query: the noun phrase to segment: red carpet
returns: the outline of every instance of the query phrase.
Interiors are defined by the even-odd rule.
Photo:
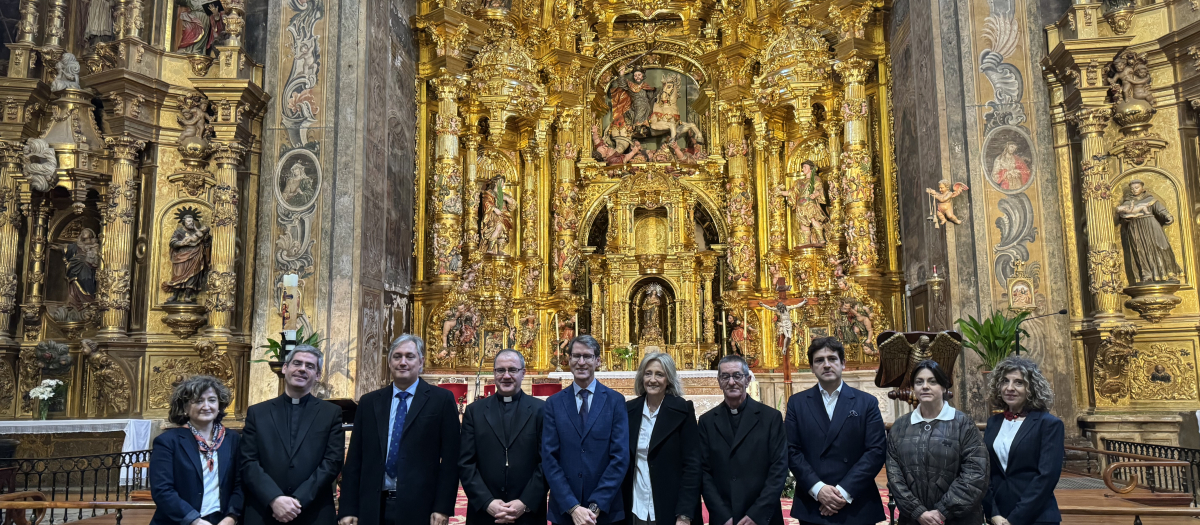
[[[455,509],[455,516],[451,517],[449,521],[450,525],[459,525],[465,523],[465,517],[467,506],[467,499],[460,487]],[[788,517],[792,504],[792,500],[788,499],[781,499],[785,521],[788,525],[793,525],[797,524],[797,520]],[[880,493],[883,499],[885,515],[887,511],[888,493],[886,488],[880,488]],[[707,509],[704,509],[704,522],[708,523],[708,516]]]

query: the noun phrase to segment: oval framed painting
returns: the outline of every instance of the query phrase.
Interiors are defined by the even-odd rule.
[[[1036,174],[1036,168],[1032,151],[1032,141],[1027,131],[1021,127],[1005,125],[995,128],[987,136],[982,147],[982,163],[984,177],[993,188],[1006,194],[1016,194],[1022,192],[1031,185]]]
[[[312,207],[315,203],[319,194],[322,181],[320,166],[317,157],[309,149],[297,148],[285,154],[280,160],[278,165],[275,188],[277,202],[285,208],[291,211],[303,211]]]

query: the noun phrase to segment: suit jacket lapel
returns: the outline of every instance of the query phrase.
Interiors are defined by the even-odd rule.
[[[1034,431],[1034,427],[1039,427],[1043,412],[1037,411],[1032,411],[1027,416],[1025,421],[1021,425],[1010,446],[1009,463],[1011,466],[1012,460],[1015,456],[1014,452],[1025,437]]]
[[[731,451],[739,445],[756,425],[759,419],[760,408],[758,403],[748,397],[743,404],[742,415],[743,420],[739,423],[738,430],[731,444]]]
[[[734,439],[734,434],[732,429],[731,420],[732,417],[727,406],[726,406],[723,400],[716,410],[720,410],[716,421],[718,431],[732,451]]]
[[[199,452],[198,445],[194,436],[189,430],[187,434],[184,434],[179,438],[183,448],[191,459],[194,467],[201,481],[203,484],[203,462]],[[223,466],[226,462],[224,457],[218,456],[218,462]],[[183,428],[188,429],[188,427]]]
[[[296,434],[296,438],[290,449],[290,456],[294,456],[307,435],[307,433],[313,422],[313,412],[316,408],[316,404],[319,402],[314,396],[313,401],[307,403],[301,408],[302,412],[300,418],[300,423]]]
[[[291,441],[289,425],[289,418],[286,412],[287,406],[283,399],[286,396],[276,397],[273,407],[270,412],[274,425],[276,431],[279,435],[280,443],[287,443],[290,451]]]
[[[686,413],[677,406],[682,404],[678,398],[668,395],[663,401],[660,407],[652,432],[648,450],[653,450],[662,443],[665,438],[677,427],[682,423]],[[637,417],[641,418],[640,412]]]
[[[576,397],[574,383],[566,389],[569,395],[561,396],[560,402],[562,405],[561,410],[567,415],[567,419],[571,421],[581,439],[585,434],[584,428],[580,420],[575,401]],[[594,398],[592,403],[594,406]]]
[[[413,427],[408,423],[416,418],[421,409],[425,406],[427,401],[430,396],[430,391],[433,387],[423,380],[419,378],[416,394],[413,399],[409,409],[406,414],[404,427],[401,434],[401,441],[407,433],[408,429]]]
[[[829,423],[829,429],[826,433],[824,449],[828,449],[836,439],[841,428],[846,420],[855,396],[854,392],[848,387],[843,387],[836,402],[832,419]]]
[[[810,402],[809,414],[823,434],[829,435],[830,421],[826,412],[822,393],[821,393],[819,384],[806,391],[806,396]]]
[[[504,443],[506,447],[509,443],[508,438],[504,431],[501,415],[503,411],[502,403],[498,395],[494,394],[484,401],[484,417],[490,427],[501,443]]]
[[[227,446],[226,441],[222,441],[222,446],[217,450],[218,462],[218,468],[219,480],[224,480],[229,467],[233,464],[233,460],[231,457],[231,446]],[[233,432],[232,430],[226,429],[226,437],[229,438],[228,434]]]
[[[523,394],[516,409],[510,431],[511,433],[506,436],[505,441],[505,446],[510,447],[515,439],[521,432],[521,431],[533,416],[534,410],[529,394]]]
[[[389,384],[386,388],[384,395],[377,399],[373,408],[375,412],[375,423],[377,427],[377,433],[382,457],[386,458],[388,453],[388,447],[389,431],[391,423],[391,415],[390,413],[393,388],[393,384]]]
[[[994,443],[999,431],[1000,426],[1003,422],[1003,418],[999,416],[993,416],[993,420],[998,418],[998,424],[992,424],[990,420],[986,428],[984,438],[985,445],[988,449],[989,453],[989,458],[996,458],[992,465],[998,465],[998,459],[995,454]],[[1005,473],[1003,468],[997,469],[993,468],[992,472],[998,472],[1003,476]]]
[[[598,382],[595,390],[596,390],[589,401],[588,416],[586,426],[582,435],[586,436],[599,418],[599,414],[603,409],[607,402],[608,394],[608,389]]]
[[[637,446],[640,436],[640,429],[642,422],[642,415],[645,405],[645,396],[633,399],[633,403],[627,405],[627,409],[629,426],[629,448],[631,455],[636,455]]]

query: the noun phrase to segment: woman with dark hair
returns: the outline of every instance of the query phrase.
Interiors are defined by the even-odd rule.
[[[238,474],[239,434],[228,431],[220,423],[231,400],[230,390],[215,377],[198,374],[185,380],[175,387],[171,398],[168,419],[179,427],[164,431],[154,440],[148,474],[152,497],[157,506],[150,525],[235,525],[243,511],[243,493]]]
[[[983,522],[982,501],[988,485],[988,461],[986,449],[972,419],[945,403],[947,391],[952,385],[950,378],[935,361],[927,360],[918,363],[910,380],[914,394],[920,402],[910,416],[897,419],[889,434],[886,467],[890,495],[900,508],[900,525],[977,525]]]
[[[1064,423],[1047,412],[1054,396],[1051,387],[1034,362],[1026,358],[1013,356],[1001,361],[989,376],[989,402],[993,407],[1005,411],[989,418],[984,437],[991,465],[990,485],[983,502],[985,514],[993,525],[1028,525],[1061,523],[1061,516],[1053,492],[1061,474],[1064,458]]]

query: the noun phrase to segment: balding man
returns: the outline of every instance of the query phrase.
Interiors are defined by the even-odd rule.
[[[525,372],[525,361],[523,355],[511,348],[497,353],[494,360],[493,375],[496,388],[495,395],[477,401],[468,406],[463,419],[459,468],[462,485],[468,499],[467,524],[515,523],[544,525],[546,521],[546,485],[542,470],[540,453],[544,401],[525,394],[521,387]]]
[[[339,513],[341,517],[338,525],[445,525],[453,512],[458,482],[459,424],[457,407],[453,394],[447,390],[435,387],[422,380],[425,345],[420,337],[407,334],[399,337],[390,345],[388,364],[393,380],[390,385],[362,396],[355,418],[354,427],[343,473]]]

